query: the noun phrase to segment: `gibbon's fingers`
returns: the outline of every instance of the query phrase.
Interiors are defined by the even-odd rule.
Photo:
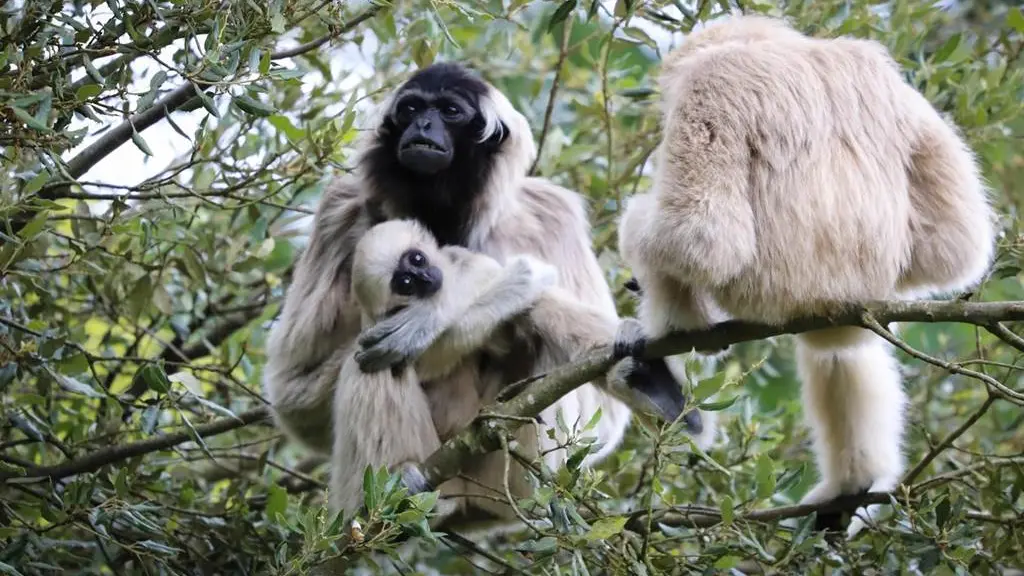
[[[419,301],[412,304],[368,329],[359,339],[359,345],[364,348],[356,353],[356,361],[364,372],[378,371],[392,366],[401,361],[417,358],[421,354],[442,334],[446,327],[443,320],[439,318],[432,302]]]
[[[645,351],[646,345],[646,336],[640,321],[634,318],[628,317],[621,319],[616,332],[613,345],[613,353],[616,359],[628,357],[641,357]]]

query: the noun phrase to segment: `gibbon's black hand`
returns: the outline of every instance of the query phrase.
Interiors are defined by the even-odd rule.
[[[415,303],[382,320],[364,332],[358,339],[358,345],[362,348],[353,355],[361,370],[366,373],[370,373],[386,369],[403,361],[415,359],[427,349],[441,334],[445,327],[440,319],[436,317],[432,306],[420,303]]]
[[[613,353],[616,359],[628,357],[634,357],[638,358],[642,356],[646,347],[646,337],[641,323],[635,318],[626,317],[621,319],[615,335],[613,346]]]

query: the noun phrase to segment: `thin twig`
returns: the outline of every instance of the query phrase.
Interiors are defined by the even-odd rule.
[[[538,140],[536,156],[529,172],[530,176],[534,174],[540,161],[546,139],[550,126],[553,110],[557,95],[566,58],[568,53],[569,45],[574,18],[566,18],[563,28],[563,37],[559,55],[555,68],[555,75],[553,79],[545,112],[541,131]]]

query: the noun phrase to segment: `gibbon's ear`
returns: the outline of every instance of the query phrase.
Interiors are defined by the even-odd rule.
[[[483,142],[483,145],[492,151],[496,151],[502,145],[509,135],[509,128],[503,121],[499,123],[501,127],[493,133],[488,139]]]

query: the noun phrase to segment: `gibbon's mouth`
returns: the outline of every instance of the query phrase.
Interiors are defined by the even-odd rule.
[[[443,153],[447,153],[446,149],[434,142],[426,139],[417,139],[409,142],[403,147],[403,151],[408,150],[417,150],[438,152]]]
[[[389,317],[408,307],[404,304],[393,307],[389,309],[385,313],[385,317]]]

